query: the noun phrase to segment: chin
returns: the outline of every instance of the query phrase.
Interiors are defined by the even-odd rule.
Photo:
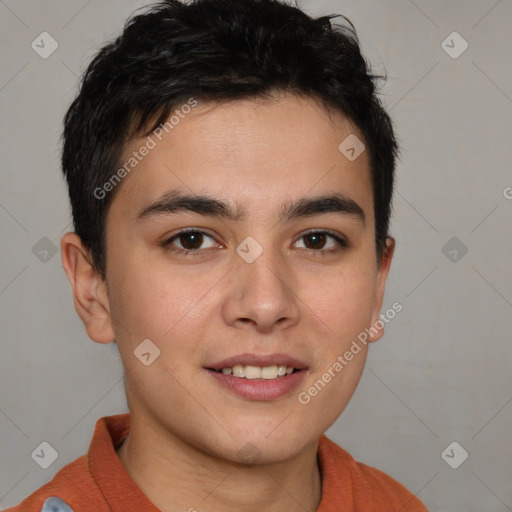
[[[249,465],[267,464],[280,463],[295,458],[309,443],[317,440],[320,435],[314,436],[309,440],[305,432],[298,432],[293,435],[290,431],[290,427],[284,429],[278,434],[274,427],[272,428],[261,428],[256,431],[253,430],[237,436],[230,437],[228,441],[229,446],[224,452],[224,458],[233,462]]]

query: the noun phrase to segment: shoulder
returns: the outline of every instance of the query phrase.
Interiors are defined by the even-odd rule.
[[[88,469],[87,455],[84,455],[60,469],[51,481],[36,490],[15,507],[8,509],[4,512],[79,512],[83,510],[104,510],[103,502],[98,498],[98,488]]]
[[[399,482],[380,470],[355,460],[352,456],[333,441],[324,435],[320,438],[319,447],[320,463],[322,467],[324,483],[327,479],[327,490],[334,494],[351,495],[357,510],[377,511],[382,512],[428,512],[424,505],[409,491]],[[348,484],[352,489],[346,489]]]
[[[425,506],[421,503],[419,499],[401,484],[390,476],[376,468],[368,466],[360,462],[356,462],[361,474],[362,478],[367,485],[371,488],[371,493],[378,502],[387,500],[387,503],[393,503],[394,508],[389,510],[405,512],[428,512]]]
[[[87,454],[80,457],[60,469],[51,481],[35,491],[17,506],[9,509],[4,512],[79,512],[90,511],[101,512],[111,510],[108,505],[101,486],[101,482],[110,481],[113,475],[124,477],[125,487],[130,478],[124,472],[115,452],[115,447],[129,431],[130,416],[126,413],[116,415],[103,417],[97,420],[93,436]]]

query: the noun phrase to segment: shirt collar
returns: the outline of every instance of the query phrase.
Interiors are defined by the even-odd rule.
[[[102,492],[112,512],[125,512],[129,510],[136,510],[140,512],[160,512],[133,481],[124,468],[115,450],[122,442],[128,433],[130,426],[130,413],[104,417],[98,420],[96,424],[93,438],[90,445],[88,455],[91,474]]]

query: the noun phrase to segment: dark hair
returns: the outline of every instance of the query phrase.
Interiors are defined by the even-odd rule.
[[[64,118],[62,169],[67,180],[75,230],[89,252],[95,269],[105,278],[106,266],[106,244],[105,219],[115,191],[100,199],[95,191],[109,180],[119,166],[126,143],[138,136],[146,136],[167,120],[173,109],[191,98],[216,102],[268,96],[278,91],[316,98],[328,109],[343,113],[360,129],[370,157],[375,214],[375,238],[377,254],[381,256],[388,234],[395,166],[398,149],[390,119],[377,96],[374,82],[382,77],[370,74],[370,68],[361,54],[355,28],[345,16],[335,15],[312,18],[296,7],[277,0],[194,0],[187,4],[174,0],[166,0],[148,7],[148,11],[128,19],[122,34],[99,51],[83,74],[80,91]],[[348,23],[343,25],[331,24],[331,19],[339,16]]]

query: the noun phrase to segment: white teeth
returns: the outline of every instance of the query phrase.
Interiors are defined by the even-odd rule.
[[[239,378],[272,380],[293,373],[294,369],[293,367],[289,367],[285,365],[273,365],[264,367],[260,367],[251,365],[242,365],[238,364],[231,367],[222,368],[221,372],[225,375],[232,375]]]
[[[245,378],[250,379],[257,379],[261,378],[262,374],[262,370],[261,368],[256,366],[246,365],[245,367],[244,365],[244,370]]]
[[[273,379],[277,378],[278,374],[277,370],[277,366],[273,365],[275,366],[270,366],[262,368],[261,373],[261,377],[264,379]]]
[[[232,369],[233,375],[237,377],[245,377],[244,368],[242,365],[234,365]]]

